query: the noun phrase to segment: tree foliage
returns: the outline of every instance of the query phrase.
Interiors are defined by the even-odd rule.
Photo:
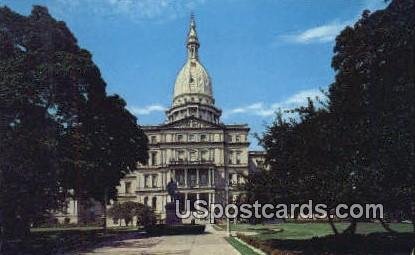
[[[136,122],[136,118],[126,109],[126,104],[120,96],[106,94],[106,85],[97,66],[93,63],[91,54],[86,50],[79,47],[75,38],[63,22],[55,20],[44,7],[35,6],[29,16],[22,16],[5,7],[0,8],[0,181],[0,225],[13,233],[13,224],[17,221],[24,223],[26,233],[29,224],[52,209],[58,208],[60,199],[65,197],[67,190],[74,190],[77,198],[93,198],[103,203],[116,195],[115,187],[124,175],[135,168],[137,162],[144,163],[147,159],[147,138]]]
[[[414,168],[415,152],[414,136],[415,106],[415,62],[414,52],[415,38],[415,0],[407,1],[392,1],[386,9],[371,13],[364,11],[359,21],[351,27],[347,27],[337,36],[332,65],[336,73],[334,83],[330,85],[326,101],[316,107],[311,100],[308,106],[293,110],[298,114],[298,118],[284,119],[280,113],[273,124],[269,126],[260,140],[267,153],[267,161],[270,166],[270,171],[254,178],[250,191],[260,197],[263,192],[270,201],[284,203],[300,203],[310,199],[317,203],[326,203],[330,208],[339,203],[384,203],[386,212],[390,214],[397,210],[409,216],[412,212],[412,218],[415,223],[414,212],[410,210],[410,205],[415,203],[415,172]]]
[[[114,219],[119,220],[123,219],[126,226],[127,226],[132,222],[135,216],[137,227],[138,225],[145,226],[152,225],[156,223],[156,216],[151,208],[143,204],[136,202],[130,201],[120,203],[115,203],[108,211],[108,215]]]

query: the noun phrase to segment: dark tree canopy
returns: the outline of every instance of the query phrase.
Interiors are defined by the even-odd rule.
[[[280,114],[260,139],[267,153],[267,159],[271,170],[263,176],[256,176],[249,188],[255,196],[265,192],[271,201],[285,202],[284,196],[291,202],[299,202],[309,199],[327,204],[329,208],[338,203],[383,203],[388,214],[398,210],[413,220],[415,230],[415,216],[410,207],[415,205],[415,43],[415,0],[401,1],[392,1],[386,9],[374,12],[364,11],[359,21],[351,27],[347,27],[337,36],[332,65],[336,73],[334,83],[330,85],[326,101],[316,109],[312,102],[306,107],[294,110],[299,118],[285,121]]]
[[[147,162],[147,138],[139,126],[135,117],[127,110],[125,101],[118,95],[106,95],[106,85],[97,66],[93,63],[91,54],[77,45],[77,41],[64,22],[57,21],[50,15],[45,7],[34,6],[30,16],[22,16],[5,7],[0,8],[0,174],[0,223],[22,221],[26,226],[51,210],[57,208],[61,197],[65,197],[66,191],[73,189],[77,198],[94,198],[101,202],[116,196],[115,187],[126,173],[135,169],[137,162]]]

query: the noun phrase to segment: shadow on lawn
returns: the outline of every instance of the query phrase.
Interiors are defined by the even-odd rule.
[[[415,235],[411,233],[401,233],[397,234],[383,233],[371,233],[373,234],[363,235],[359,234],[351,235],[341,234],[343,235],[334,236],[318,237],[304,240],[282,239],[276,239],[264,241],[261,241],[251,236],[237,235],[240,238],[249,244],[264,251],[269,254],[276,255],[282,254],[287,255],[295,254],[312,255],[323,254],[327,255],[364,254],[381,254],[385,255],[398,254],[410,254],[411,250],[415,247]]]
[[[1,254],[7,255],[10,254],[16,255],[47,254],[63,254],[69,252],[90,250],[105,245],[116,245],[124,240],[136,238],[141,238],[144,234],[136,230],[125,230],[121,231],[113,230],[108,230],[105,232],[101,229],[95,229],[93,230],[65,230],[32,232],[28,239],[23,241],[15,240],[7,242],[3,248]]]

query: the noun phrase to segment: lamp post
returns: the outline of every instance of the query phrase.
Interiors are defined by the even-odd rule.
[[[227,207],[229,204],[229,172],[228,165],[229,161],[228,152],[228,145],[227,138],[228,140],[226,129],[225,127],[223,132],[224,136],[223,138],[224,144],[224,159],[225,185],[225,193],[226,199],[225,197],[226,205]],[[228,236],[231,236],[230,224],[230,220],[228,216],[226,216],[226,231]]]

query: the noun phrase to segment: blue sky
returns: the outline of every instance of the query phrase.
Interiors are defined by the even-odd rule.
[[[213,89],[217,106],[223,110],[223,123],[248,123],[251,128],[251,133],[264,131],[266,123],[271,123],[276,110],[294,107],[305,103],[307,97],[314,97],[320,95],[319,88],[326,88],[333,80],[334,74],[330,66],[335,35],[345,26],[356,21],[364,9],[374,10],[385,7],[384,0],[197,0],[0,0],[0,5],[7,5],[22,14],[28,14],[33,4],[45,5],[56,19],[65,21],[78,40],[80,46],[89,50],[108,85],[108,92],[120,94],[127,102],[129,109],[137,115],[140,124],[155,124],[164,122],[164,110],[171,104],[173,88],[176,75],[186,59],[185,42],[191,10],[195,13],[199,38],[201,43],[200,54],[201,61],[208,70],[213,81]],[[256,140],[252,137],[252,148],[256,148]]]

